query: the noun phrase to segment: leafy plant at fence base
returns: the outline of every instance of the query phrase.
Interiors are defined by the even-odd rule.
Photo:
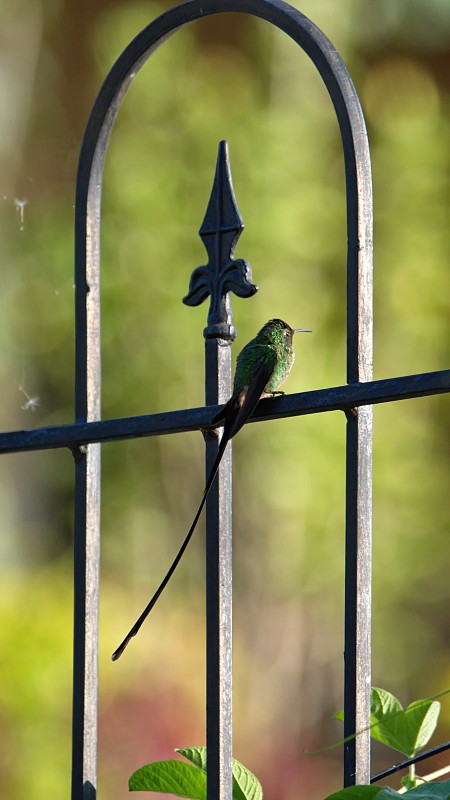
[[[206,774],[207,754],[206,747],[193,747],[189,748],[177,748],[176,751],[193,763],[189,764],[173,759],[165,761],[153,762],[138,769],[129,779],[129,791],[148,791],[166,793],[191,800],[206,800]],[[255,776],[237,760],[233,758],[233,800],[262,800],[263,796],[261,784]]]
[[[404,754],[410,758],[414,757],[418,751],[425,747],[436,729],[441,707],[438,701],[431,699],[420,700],[411,703],[405,710],[395,696],[383,689],[372,687],[371,692],[371,724],[370,729],[372,738]],[[424,780],[415,775],[415,764],[409,766],[409,774],[402,779],[403,786],[407,791],[419,786]],[[337,718],[342,720],[345,713],[341,711],[336,714]],[[381,794],[379,800],[385,800]]]
[[[371,734],[373,738],[405,754],[410,758],[426,746],[435,730],[440,712],[440,703],[432,698],[413,702],[405,710],[391,693],[379,688],[371,688]],[[129,791],[147,791],[167,793],[190,800],[207,800],[207,747],[178,748],[174,751],[187,758],[190,764],[173,759],[151,763],[137,770],[129,780]],[[405,789],[412,800],[450,800],[450,780],[438,783],[430,783],[416,776],[413,764],[402,782],[404,788],[399,792],[389,787],[379,787],[371,785],[363,785],[344,788],[328,796],[325,800],[393,800],[404,796]],[[237,760],[233,759],[233,800],[263,800],[262,786],[256,777]],[[335,716],[342,720],[345,714],[339,711]]]
[[[404,710],[396,697],[384,690],[373,687],[371,694],[371,723],[378,723],[371,728],[371,737],[396,749],[410,757],[426,746],[436,728],[440,711],[440,702],[433,700],[420,700],[412,703]]]
[[[439,702],[431,699],[415,701],[404,710],[397,698],[386,690],[378,688],[371,688],[371,737],[399,751],[409,757],[413,757],[417,752],[425,747],[429,741],[436,728],[441,707]],[[336,714],[337,718],[343,720],[345,713],[341,711]]]

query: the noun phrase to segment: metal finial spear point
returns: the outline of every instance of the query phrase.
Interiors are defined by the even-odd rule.
[[[234,259],[235,247],[244,227],[243,221],[238,208],[233,188],[229,160],[227,141],[220,141],[212,190],[203,222],[199,233],[208,254],[208,263],[195,269],[191,276],[188,294],[182,299],[185,304],[193,306],[198,305],[209,296],[211,297],[208,319],[208,325],[204,332],[205,337],[220,337],[233,340],[236,336],[228,293],[232,291],[239,297],[250,297],[259,289],[252,281],[252,273],[250,265],[243,259]]]
[[[228,143],[223,139],[219,144],[215,175],[212,189],[206,212],[199,233],[208,251],[205,237],[215,235],[221,232],[226,233],[232,232],[236,234],[233,242],[234,246],[245,226],[238,207],[234,191],[230,167]]]

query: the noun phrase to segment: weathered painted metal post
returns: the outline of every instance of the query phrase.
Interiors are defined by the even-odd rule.
[[[231,441],[225,453],[206,505],[206,596],[207,670],[207,744],[208,760],[214,767],[208,774],[208,799],[232,797],[232,506]],[[207,326],[204,331],[205,343],[205,402],[206,406],[222,404],[231,396],[231,345],[236,336],[229,293],[233,291],[241,297],[251,297],[258,289],[252,282],[251,268],[247,262],[233,258],[236,245],[244,226],[235,200],[230,171],[227,143],[220,142],[213,188],[205,217],[199,232],[209,257],[208,264],[197,268],[192,275],[188,294],[182,301],[189,305],[198,305],[210,295],[210,306]],[[206,446],[206,478],[210,473],[217,454],[219,441],[216,429],[205,432]]]

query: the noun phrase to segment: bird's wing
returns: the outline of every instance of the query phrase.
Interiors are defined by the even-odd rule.
[[[254,410],[273,371],[276,360],[276,354],[273,353],[273,364],[267,359],[259,361],[255,366],[250,375],[248,384],[244,386],[239,394],[231,398],[225,406],[223,410],[215,417],[213,421],[217,421],[217,417],[225,419],[225,427],[224,434],[229,440],[241,429]]]
[[[269,380],[272,373],[274,364],[267,363],[266,359],[257,363],[251,374],[248,385],[244,387],[236,399],[235,406],[235,416],[231,423],[228,434],[230,439],[239,431],[251,415],[260,399],[266,385]],[[276,362],[276,356],[273,352],[274,360]]]

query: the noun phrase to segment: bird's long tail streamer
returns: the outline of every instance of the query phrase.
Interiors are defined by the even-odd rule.
[[[122,654],[132,638],[136,635],[147,617],[153,608],[171,578],[183,555],[190,541],[215,478],[221,461],[227,445],[231,437],[224,432],[221,439],[217,455],[206,484],[203,496],[191,526],[170,568],[156,591],[140,616],[120,645],[114,652],[111,657],[115,662]]]

